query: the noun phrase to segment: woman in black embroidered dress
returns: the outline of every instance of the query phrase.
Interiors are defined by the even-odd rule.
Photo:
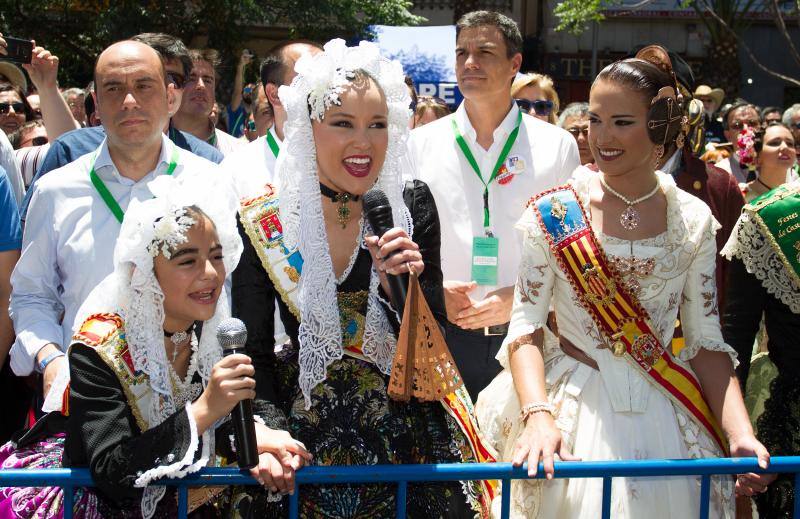
[[[319,57],[298,61],[298,78],[280,93],[289,118],[277,173],[279,188],[244,206],[240,217],[245,251],[233,278],[233,313],[248,325],[247,351],[255,364],[258,398],[274,402],[272,427],[288,429],[292,436],[305,444],[319,465],[354,465],[461,462],[470,448],[461,431],[439,402],[396,402],[387,395],[388,375],[400,321],[389,300],[385,274],[407,274],[410,265],[416,272],[429,305],[440,323],[445,319],[439,253],[439,222],[433,197],[425,184],[411,181],[401,190],[398,171],[409,115],[407,90],[399,66],[382,60],[369,45],[346,49],[342,40],[333,40]],[[394,517],[396,485],[303,486],[300,493],[300,514],[304,517]],[[409,517],[431,518],[463,515],[466,505],[461,483],[409,485],[407,507]],[[381,237],[369,236],[359,198],[374,185],[383,188],[393,205],[395,228]],[[298,287],[282,279],[280,262],[287,251],[302,253],[302,272]],[[276,297],[291,342],[275,354],[273,344],[272,302]],[[280,203],[280,227],[268,216],[270,204]],[[283,240],[278,261],[270,255],[276,239]],[[298,266],[297,256],[288,263]]]

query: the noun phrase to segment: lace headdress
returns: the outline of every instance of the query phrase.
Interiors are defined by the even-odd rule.
[[[152,429],[178,410],[171,381],[169,363],[163,343],[164,295],[154,273],[154,258],[160,254],[168,258],[175,249],[187,240],[186,233],[197,221],[185,208],[193,206],[204,212],[215,225],[223,253],[223,261],[227,274],[231,273],[238,263],[243,247],[236,226],[237,197],[210,172],[177,177],[161,176],[147,185],[155,197],[130,208],[126,213],[115,248],[114,257],[115,271],[93,290],[77,314],[75,330],[91,314],[99,312],[118,312],[125,323],[126,339],[135,369],[147,374],[152,391],[151,406],[144,418]],[[221,357],[221,348],[214,333],[217,324],[230,315],[227,295],[223,289],[218,300],[215,314],[204,324],[198,347],[198,371],[205,385],[209,379],[212,367]]]
[[[287,114],[284,145],[276,167],[277,180],[284,235],[289,247],[298,246],[304,261],[299,284],[299,304],[301,315],[299,333],[299,384],[304,396],[306,408],[311,406],[311,393],[315,386],[325,380],[327,367],[343,355],[342,336],[337,300],[336,280],[330,255],[322,209],[315,145],[312,130],[312,120],[323,121],[327,109],[339,102],[339,96],[351,81],[361,74],[366,74],[376,82],[383,92],[388,106],[388,147],[384,163],[375,186],[385,192],[392,206],[395,226],[404,228],[411,237],[413,229],[410,215],[403,201],[400,160],[407,146],[410,97],[400,63],[382,58],[378,46],[370,42],[362,42],[356,47],[347,47],[342,39],[334,39],[326,44],[322,53],[304,56],[296,62],[297,75],[290,86],[280,86],[279,96]],[[362,351],[384,374],[389,374],[396,343],[392,330],[380,304],[378,293],[379,276],[372,268]],[[363,246],[363,234],[358,245]]]

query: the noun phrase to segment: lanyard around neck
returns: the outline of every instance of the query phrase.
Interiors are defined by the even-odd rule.
[[[484,186],[483,198],[484,220],[484,227],[487,233],[490,233],[490,215],[488,203],[489,186],[496,178],[500,169],[505,161],[518,135],[522,119],[522,112],[518,111],[516,124],[505,143],[489,178],[488,181],[484,180],[477,162],[467,143],[459,129],[455,117],[451,119],[452,125],[456,140],[465,157],[478,178]]]
[[[280,150],[279,146],[277,142],[271,132],[268,128],[266,136],[266,141],[270,150],[277,159]]]
[[[92,183],[106,205],[119,222],[122,223],[124,218],[124,212],[107,187],[100,177],[96,174],[94,166],[97,158],[96,154],[92,161],[92,166],[89,175]],[[177,166],[178,154],[178,150],[176,145],[172,144],[172,155],[165,174],[172,175]]]

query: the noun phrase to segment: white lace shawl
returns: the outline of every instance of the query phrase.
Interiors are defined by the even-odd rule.
[[[124,321],[126,339],[135,369],[147,373],[152,391],[151,407],[143,413],[149,428],[156,426],[178,411],[171,381],[169,364],[163,344],[164,296],[154,272],[154,258],[151,251],[154,240],[162,240],[156,222],[184,207],[195,206],[204,211],[215,225],[223,252],[223,263],[229,275],[238,263],[243,247],[236,224],[237,199],[223,178],[211,172],[176,177],[160,176],[148,185],[154,197],[126,211],[114,252],[115,270],[92,291],[78,312],[75,329],[90,315],[101,312],[118,312]],[[231,314],[226,292],[223,287],[213,316],[204,323],[198,347],[198,371],[205,387],[209,379],[212,367],[223,355],[215,333],[217,325]],[[164,477],[178,477],[200,469],[208,460],[208,452],[213,452],[213,434],[204,435],[202,455],[198,462],[192,463],[199,442],[195,431],[184,461],[148,470],[147,481]],[[146,486],[142,500],[143,517],[151,517],[166,487]],[[192,431],[197,429],[189,414]]]
[[[310,118],[321,120],[326,109],[338,100],[338,95],[354,71],[364,71],[379,84],[387,100],[389,142],[385,162],[375,185],[387,195],[392,207],[395,226],[403,228],[411,237],[413,231],[410,214],[403,201],[400,158],[406,151],[410,98],[400,63],[382,58],[376,44],[362,41],[357,47],[347,47],[341,38],[326,43],[323,52],[314,56],[303,56],[295,65],[297,75],[290,86],[280,86],[279,95],[287,114],[284,145],[276,166],[276,172],[284,236],[290,249],[297,245],[303,258],[303,267],[299,283],[298,301],[301,314],[299,333],[299,385],[304,396],[306,409],[310,408],[312,390],[325,379],[328,366],[343,355],[341,326],[338,308],[336,280],[330,255],[322,210],[315,146]],[[363,352],[385,375],[390,373],[396,342],[378,296],[379,276],[373,267],[371,274],[363,348]]]
[[[784,264],[782,260],[770,243],[771,238],[756,220],[748,205],[745,208],[736,223],[728,241],[720,253],[730,260],[735,256],[741,260],[749,273],[755,275],[767,292],[775,297],[788,306],[793,313],[800,314],[800,287],[792,276],[789,271],[790,266]]]

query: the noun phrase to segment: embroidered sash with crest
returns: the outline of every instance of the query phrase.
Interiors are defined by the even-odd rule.
[[[123,322],[120,316],[116,314],[94,314],[87,318],[73,337],[73,343],[80,343],[93,348],[107,365],[111,368],[119,380],[129,405],[141,432],[146,431],[149,427],[144,415],[149,408],[152,392],[149,386],[147,374],[136,372],[125,338]],[[68,403],[69,385],[63,399],[62,413],[68,414]]]
[[[281,298],[299,321],[300,315],[297,297],[299,277],[302,271],[303,260],[298,248],[289,249],[284,242],[283,227],[280,220],[278,194],[274,187],[268,184],[265,193],[258,197],[243,201],[240,208],[240,220],[265,269]],[[467,391],[463,389],[447,396],[440,401],[447,413],[453,417],[467,440],[471,455],[462,452],[463,458],[481,462],[495,462],[497,457],[491,448],[485,443],[478,430],[474,416],[473,405]],[[355,309],[365,304],[367,292],[340,295],[338,300],[343,336],[343,351],[349,356],[367,362],[372,362],[362,352],[364,319]],[[476,496],[480,504],[482,517],[489,517],[491,503],[497,492],[498,481],[479,481],[481,496]]]
[[[265,193],[258,197],[243,201],[240,208],[240,220],[258,255],[264,269],[284,302],[296,318],[300,321],[300,315],[297,299],[297,285],[302,271],[303,259],[297,247],[289,251],[284,241],[283,228],[279,216],[279,206],[277,193],[272,185],[267,184]]]
[[[762,230],[767,242],[785,267],[788,275],[800,291],[800,182],[795,182],[791,184],[785,184],[757,198],[745,206],[744,210],[751,214],[754,220]]]
[[[618,272],[613,268],[596,238],[576,194],[571,186],[563,186],[539,194],[528,203],[533,207],[555,257],[582,305],[603,335],[615,355],[624,357],[672,400],[686,410],[693,419],[706,430],[723,451],[727,454],[727,445],[721,430],[703,396],[700,384],[696,377],[671,355],[657,337],[647,312],[637,299],[625,286]]]

